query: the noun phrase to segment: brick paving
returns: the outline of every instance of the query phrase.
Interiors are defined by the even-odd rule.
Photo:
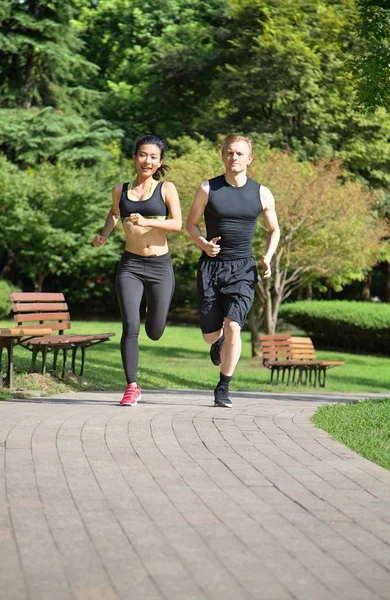
[[[148,391],[136,408],[117,406],[122,394],[111,392],[62,394],[52,398],[0,401],[0,599],[4,600],[253,600],[390,600],[390,472],[354,454],[311,423],[310,417],[321,403],[340,400],[336,395],[306,395],[233,392],[233,410],[211,408],[211,392],[177,391]]]

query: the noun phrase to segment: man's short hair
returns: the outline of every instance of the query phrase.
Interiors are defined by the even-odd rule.
[[[226,147],[232,143],[240,141],[246,142],[249,147],[251,155],[253,152],[253,146],[251,140],[247,137],[237,134],[230,134],[225,137],[222,148],[222,153],[224,153],[226,149]]]

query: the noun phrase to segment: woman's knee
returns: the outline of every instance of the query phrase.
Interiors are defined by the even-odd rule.
[[[123,335],[127,336],[128,335],[136,335],[138,336],[140,329],[140,321],[139,319],[129,318],[123,318],[122,325]]]
[[[150,339],[154,341],[158,341],[162,336],[164,332],[165,326],[166,325],[162,326],[150,325],[146,323],[145,326],[145,331],[147,335]]]

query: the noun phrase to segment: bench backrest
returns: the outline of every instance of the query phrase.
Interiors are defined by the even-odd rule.
[[[259,337],[262,348],[263,362],[265,364],[270,362],[290,360],[292,351],[290,342],[291,336],[279,334],[280,335],[260,335]]]
[[[307,337],[299,337],[293,336],[290,340],[292,352],[292,356],[293,360],[305,360],[303,361],[317,360],[315,349],[311,338]]]
[[[62,293],[16,292],[9,295],[12,304],[14,319],[19,326],[25,326],[32,325],[37,329],[42,329],[50,327],[54,331],[61,333],[65,330],[71,328],[70,319],[70,315],[68,311],[68,306]]]
[[[273,335],[260,335],[259,338],[261,343],[263,356],[263,363],[266,364],[270,362],[285,361],[315,361],[317,358],[312,340],[307,337],[299,337],[281,334]]]

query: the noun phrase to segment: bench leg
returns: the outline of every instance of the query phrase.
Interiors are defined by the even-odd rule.
[[[46,375],[47,363],[47,346],[44,346],[41,351],[42,357],[42,364],[41,371],[42,375]]]
[[[326,371],[327,371],[326,367],[319,367],[318,380],[320,387],[321,387],[325,388],[326,380]]]
[[[285,378],[287,372],[287,378],[286,385],[289,385],[290,382],[291,368],[290,366],[286,366],[282,368],[282,383],[285,383]]]
[[[71,369],[73,375],[77,375],[76,370],[76,358],[77,352],[80,348],[81,356],[81,361],[80,370],[78,375],[81,377],[84,373],[85,359],[86,348],[85,346],[81,346],[77,347],[77,345],[72,351],[72,365]],[[272,381],[272,370],[271,372],[271,383]]]
[[[58,348],[53,350],[53,357],[52,372],[54,376],[59,376],[57,375],[58,365],[57,367],[58,360],[58,356],[62,349],[63,362],[62,367],[61,377],[63,378],[65,376],[67,359],[67,349],[65,348]]]
[[[298,384],[303,385],[307,385],[308,377],[308,371],[306,367],[298,367],[299,369]]]
[[[32,355],[31,372],[36,373],[40,372],[42,375],[46,375],[47,365],[47,354],[48,350],[47,346],[41,347],[37,346],[37,347],[34,346],[32,350]],[[37,368],[37,359],[40,352],[41,354],[42,363],[40,369]]]
[[[309,367],[309,384],[315,387],[317,386],[317,378],[318,370],[316,366],[312,366],[314,367]]]
[[[62,374],[62,378],[64,378],[66,373],[67,355],[67,348],[64,348],[62,349],[63,353],[63,365]]]
[[[13,387],[13,340],[14,339],[10,338],[5,340],[0,347],[0,386],[11,388]],[[4,350],[6,353],[7,359],[5,371],[5,375],[3,378],[3,370],[1,366],[3,354]]]
[[[31,371],[32,373],[36,373],[37,372],[36,367],[36,362],[37,356],[39,352],[39,347],[35,347],[35,345],[32,350],[32,354]]]

